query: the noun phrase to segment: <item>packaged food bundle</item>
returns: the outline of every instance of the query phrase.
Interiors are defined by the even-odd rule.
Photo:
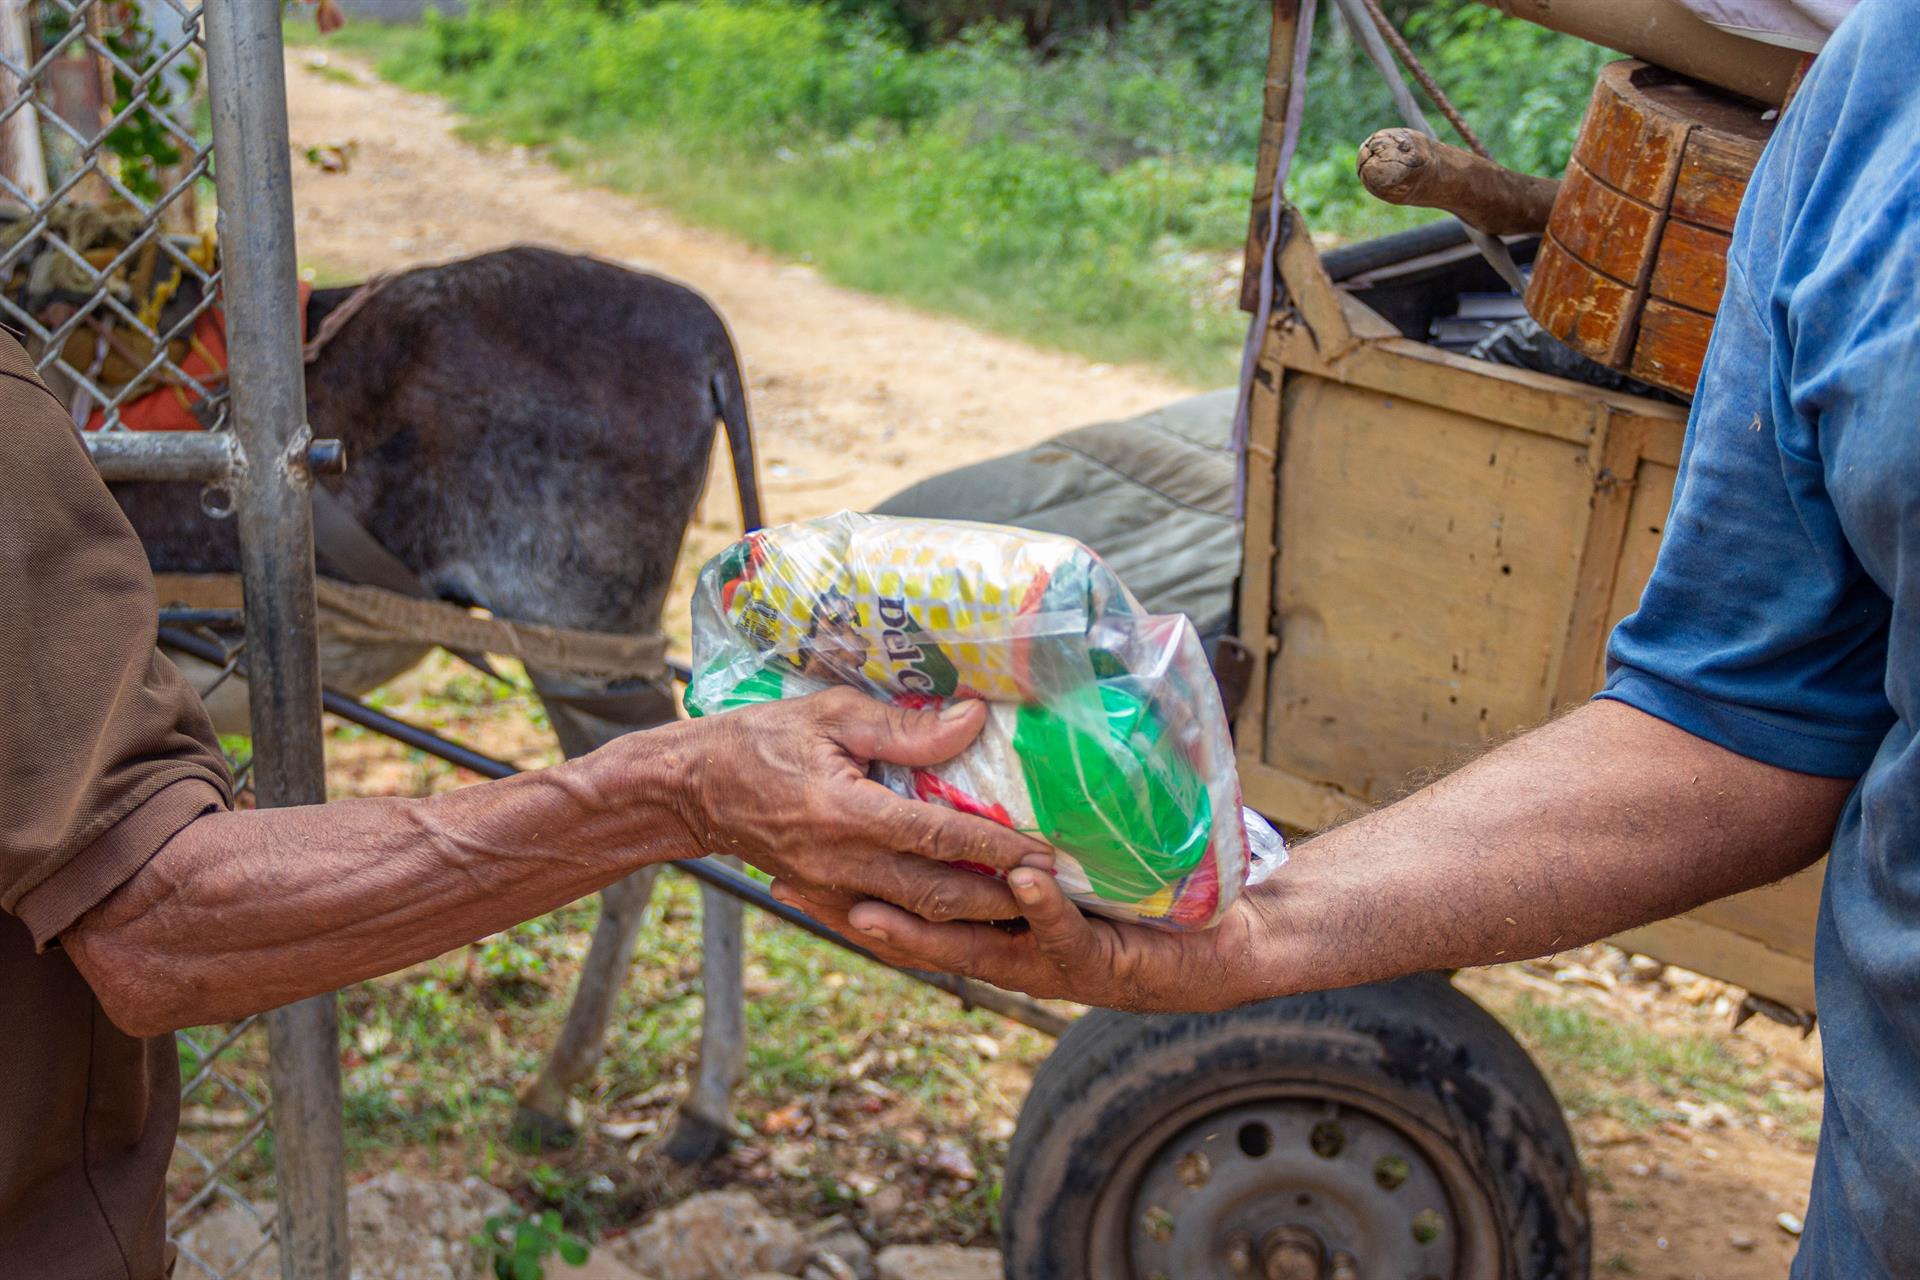
[[[1285,860],[1282,841],[1260,817],[1242,810],[1225,716],[1195,631],[1184,617],[1147,616],[1097,555],[1070,538],[963,522],[843,514],[754,532],[703,568],[694,600],[694,673],[685,702],[695,716],[847,684],[904,706],[933,707],[958,698],[986,699],[990,715],[978,740],[953,760],[927,769],[876,763],[876,777],[902,794],[989,818],[1044,839],[1056,850],[1056,874],[1065,889],[1089,909],[1178,928],[1210,927],[1247,883]]]

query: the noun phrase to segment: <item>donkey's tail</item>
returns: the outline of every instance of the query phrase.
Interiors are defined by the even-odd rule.
[[[749,532],[761,527],[763,521],[757,469],[746,401],[744,378],[736,354],[730,352],[732,366],[715,371],[712,381],[712,390],[717,414],[725,426],[743,528]]]

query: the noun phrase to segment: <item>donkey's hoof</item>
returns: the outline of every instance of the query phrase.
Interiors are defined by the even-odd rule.
[[[509,1143],[520,1151],[534,1153],[571,1148],[578,1142],[579,1130],[565,1118],[553,1116],[521,1105],[516,1110],[509,1132]]]
[[[733,1135],[729,1128],[682,1108],[677,1114],[673,1127],[661,1144],[660,1150],[669,1159],[681,1165],[699,1164],[718,1156],[732,1145]]]

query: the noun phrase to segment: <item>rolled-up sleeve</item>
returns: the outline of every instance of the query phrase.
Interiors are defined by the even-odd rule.
[[[58,400],[38,381],[18,344],[0,335],[0,662],[6,663],[5,712],[0,717],[0,908],[26,922],[41,948],[131,877],[183,826],[230,801],[230,786],[213,728],[183,677],[157,650],[151,579],[143,547],[94,471]]]
[[[1691,418],[1663,543],[1639,608],[1616,628],[1610,643],[1608,684],[1599,697],[1624,702],[1744,756],[1804,773],[1851,778],[1864,773],[1894,719],[1885,688],[1890,600],[1856,560],[1828,491],[1814,424],[1795,411],[1782,371],[1791,362],[1776,317],[1756,300],[1735,253]]]

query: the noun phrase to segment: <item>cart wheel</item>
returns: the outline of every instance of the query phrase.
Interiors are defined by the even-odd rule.
[[[1496,1021],[1437,974],[1272,1001],[1218,1014],[1144,1018],[1096,1010],[1074,1025],[1038,1072],[1010,1147],[1002,1203],[1007,1280],[1588,1280],[1590,1244],[1584,1176],[1561,1110],[1527,1054]]]

